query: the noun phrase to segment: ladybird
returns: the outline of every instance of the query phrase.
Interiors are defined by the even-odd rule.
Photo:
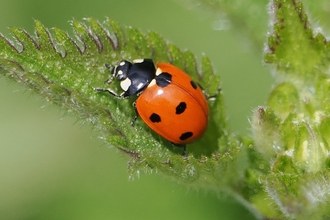
[[[120,95],[108,88],[96,88],[97,91],[104,92],[108,92],[112,95],[119,98],[125,98],[137,94],[137,98],[133,104],[136,114],[132,121],[133,126],[138,116],[154,131],[173,144],[184,148],[183,154],[186,155],[186,144],[193,142],[200,138],[204,133],[207,127],[209,114],[209,109],[207,101],[207,97],[199,84],[194,81],[189,75],[177,67],[169,63],[159,62],[155,65],[152,59],[138,59],[131,62],[124,60],[120,61],[117,65],[112,68],[112,77],[105,82],[109,84],[116,78],[119,82],[123,91]],[[106,68],[111,68],[109,64]]]

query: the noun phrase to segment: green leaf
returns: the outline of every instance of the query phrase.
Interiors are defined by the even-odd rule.
[[[131,119],[135,114],[134,109],[130,107],[135,98],[117,99],[105,93],[96,92],[93,88],[105,87],[104,82],[111,75],[105,64],[114,65],[122,59],[151,58],[157,61],[170,62],[184,70],[204,87],[208,95],[214,95],[221,84],[220,76],[214,73],[210,60],[205,56],[198,62],[190,51],[183,51],[154,32],[144,33],[132,27],[124,27],[110,19],[100,22],[91,18],[81,22],[75,20],[71,22],[75,36],[70,36],[64,31],[57,28],[47,29],[39,21],[35,22],[35,36],[19,28],[11,28],[14,39],[10,40],[0,35],[0,73],[10,79],[20,83],[71,113],[76,115],[85,123],[92,124],[99,135],[109,146],[113,146],[130,157],[128,166],[130,175],[142,173],[159,172],[190,187],[211,189],[217,192],[226,191],[247,207],[259,219],[325,219],[329,214],[330,188],[329,179],[330,123],[329,44],[325,37],[317,31],[320,27],[312,28],[301,2],[297,1],[275,0],[269,2],[270,28],[264,59],[274,68],[275,84],[265,107],[257,107],[251,119],[252,137],[238,137],[229,131],[222,92],[209,102],[210,112],[209,126],[203,138],[188,146],[188,157],[181,156],[182,149],[175,147],[149,129],[140,119],[133,128],[130,124]],[[225,11],[232,22],[246,33],[259,49],[262,44],[262,30],[266,19],[261,19],[259,12],[266,2],[257,3],[219,0],[211,2],[199,0],[202,6]],[[118,83],[112,83],[111,88],[119,93]]]
[[[253,134],[254,139],[260,153],[264,155],[262,156],[267,160],[273,159],[279,152],[277,145],[279,145],[281,141],[280,138],[280,134],[279,126],[280,122],[279,118],[275,115],[273,110],[269,108],[265,109],[260,107],[256,110],[252,120]]]
[[[323,219],[329,215],[328,207],[330,196],[330,185],[328,181],[329,175],[328,165],[329,145],[329,121],[329,105],[327,101],[329,96],[329,43],[323,35],[312,28],[301,2],[294,0],[290,1],[282,0],[275,0],[270,2],[271,23],[272,27],[269,34],[265,57],[265,61],[271,64],[275,69],[276,84],[269,97],[267,108],[259,107],[255,112],[252,123],[256,149],[264,159],[269,160],[269,174],[259,176],[260,183],[265,190],[268,199],[272,205],[266,208],[259,202],[254,203],[263,214],[269,218],[306,219]]]
[[[290,219],[325,219],[329,214],[329,198],[324,196],[329,194],[329,172],[321,172],[316,174],[307,173],[298,175],[286,174],[285,173],[279,174],[280,173],[269,175],[265,182],[266,186],[266,190],[268,194],[277,207],[276,208],[282,212],[282,215]]]
[[[328,90],[328,86],[329,77],[327,73],[329,66],[329,47],[328,43],[322,35],[313,31],[305,13],[302,4],[298,1],[287,2],[278,0],[273,2],[272,6],[274,16],[272,17],[273,29],[268,42],[269,50],[265,57],[266,61],[273,63],[276,68],[276,73],[280,83],[271,93],[268,104],[280,118],[283,123],[280,127],[282,135],[282,140],[278,141],[279,145],[277,148],[286,151],[290,151],[294,158],[296,163],[303,169],[309,172],[316,172],[322,170],[326,167],[326,154],[329,149],[328,144],[324,141],[327,137],[322,135],[320,132],[321,121],[329,116],[328,105],[324,100],[329,95]]]
[[[275,8],[273,21],[274,27],[272,35],[270,36],[268,46],[270,50],[266,57],[266,62],[271,62],[276,64],[278,69],[286,72],[287,75],[291,73],[299,79],[300,75],[306,75],[306,77],[315,77],[314,71],[324,71],[328,66],[328,62],[329,57],[328,52],[328,45],[323,35],[319,33],[314,33],[307,19],[307,16],[304,11],[302,3],[298,1],[293,1],[293,3],[277,1],[274,1],[273,7]]]
[[[207,93],[211,95],[216,93],[220,85],[219,75],[214,74],[209,58],[203,56],[200,69],[193,54],[187,50],[183,52],[176,46],[168,43],[156,33],[152,32],[146,34],[134,28],[128,27],[123,27],[114,21],[109,19],[102,23],[89,17],[84,23],[76,20],[71,22],[74,32],[74,38],[70,37],[66,32],[57,28],[50,30],[44,27],[39,21],[35,21],[35,37],[21,29],[11,28],[16,45],[2,35],[0,39],[0,58],[1,72],[9,78],[25,85],[44,97],[50,102],[59,105],[71,113],[76,115],[85,122],[92,124],[105,142],[130,156],[129,169],[130,174],[158,170],[178,181],[190,186],[209,186],[217,191],[226,188],[233,179],[233,174],[238,172],[235,157],[240,151],[241,143],[228,133],[222,93],[210,102],[210,126],[202,139],[188,146],[188,157],[181,156],[183,150],[172,145],[149,129],[141,120],[137,121],[135,127],[130,126],[131,119],[135,114],[132,104],[134,98],[120,100],[108,94],[97,92],[92,88],[105,87],[104,83],[110,76],[110,72],[104,65],[109,64],[115,65],[122,59],[130,60],[147,57],[159,61],[171,62],[186,71],[201,84],[205,86]],[[112,89],[119,91],[118,83],[112,83]],[[226,179],[226,173],[230,176]]]

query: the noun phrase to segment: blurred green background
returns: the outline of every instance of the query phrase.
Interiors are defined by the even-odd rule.
[[[89,125],[82,125],[73,115],[67,115],[56,106],[49,105],[43,98],[31,93],[21,86],[0,76],[0,163],[0,219],[157,219],[254,219],[247,211],[233,200],[225,196],[194,189],[188,189],[157,174],[136,176],[130,181],[126,170],[129,158],[120,153],[115,149],[106,147]],[[11,36],[7,27],[22,27],[33,33],[33,19],[39,20],[47,27],[58,27],[72,33],[68,20],[74,18],[81,21],[84,17],[93,17],[103,21],[107,16],[125,25],[130,25],[145,31],[154,30],[182,49],[189,49],[200,58],[202,53],[206,53],[211,59],[218,74],[221,74],[223,82],[222,87],[226,102],[231,130],[238,134],[246,135],[250,134],[248,119],[256,106],[265,104],[271,84],[271,76],[262,62],[262,51],[256,51],[242,35],[225,20],[219,20],[222,16],[199,10],[193,5],[171,1],[140,0],[74,1],[60,0],[56,1],[38,0],[21,1],[17,0],[0,0],[0,32],[7,36]]]

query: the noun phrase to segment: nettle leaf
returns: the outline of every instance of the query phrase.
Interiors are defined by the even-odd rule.
[[[203,86],[208,94],[215,94],[220,84],[220,76],[214,73],[209,59],[204,56],[201,61],[196,61],[195,57],[190,51],[183,51],[154,32],[144,33],[135,28],[124,27],[109,19],[102,23],[88,18],[85,22],[71,21],[75,35],[71,37],[65,31],[55,28],[49,30],[36,20],[35,24],[36,34],[32,35],[21,29],[11,28],[14,38],[10,40],[0,35],[0,73],[8,78],[25,85],[51,102],[64,108],[70,113],[75,114],[85,123],[93,125],[101,138],[108,144],[130,156],[129,167],[129,174],[157,171],[188,186],[229,192],[251,211],[257,219],[323,219],[330,214],[328,207],[330,203],[329,161],[330,141],[330,114],[329,43],[321,33],[314,31],[322,29],[312,27],[300,1],[273,0],[269,4],[271,23],[265,55],[265,61],[274,67],[276,84],[270,94],[266,107],[257,107],[251,119],[252,137],[237,137],[228,131],[222,93],[210,102],[210,120],[208,130],[201,140],[188,146],[188,156],[183,158],[181,149],[172,145],[149,129],[140,119],[133,128],[130,123],[135,113],[131,106],[135,97],[121,100],[104,93],[96,92],[93,88],[109,86],[104,84],[111,74],[104,64],[114,65],[122,59],[151,58],[157,61],[170,62],[184,70]],[[215,1],[215,7],[227,6],[233,18],[242,7],[235,11],[228,1]],[[252,17],[242,22],[243,27],[248,27],[256,17]],[[111,88],[116,91],[120,91],[118,83],[112,83]],[[259,46],[259,39],[254,32],[252,39]],[[262,19],[258,18],[257,26],[261,25]]]
[[[253,131],[255,142],[255,149],[268,161],[269,173],[265,175],[259,175],[261,184],[265,190],[267,199],[270,205],[262,205],[258,197],[255,204],[264,215],[270,218],[280,219],[284,218],[291,219],[323,219],[330,214],[328,209],[330,200],[329,165],[329,115],[330,79],[329,75],[330,55],[329,44],[323,34],[316,31],[321,28],[313,28],[304,10],[302,3],[296,0],[275,0],[270,2],[271,23],[272,27],[268,39],[265,57],[265,61],[275,67],[276,84],[269,97],[268,107],[259,107],[255,112],[252,122]]]
[[[193,54],[188,51],[182,51],[174,45],[168,43],[155,32],[143,33],[137,29],[129,27],[124,27],[109,19],[102,23],[90,18],[83,22],[73,20],[71,24],[75,33],[73,38],[64,31],[56,28],[50,30],[44,27],[39,21],[35,21],[35,35],[31,35],[22,29],[16,28],[11,29],[14,39],[10,40],[4,36],[0,36],[0,61],[1,73],[11,79],[25,85],[51,102],[61,106],[69,112],[78,116],[83,122],[92,124],[105,142],[117,148],[130,156],[129,169],[130,174],[158,170],[176,180],[192,186],[201,186],[206,185],[218,191],[228,186],[229,180],[223,177],[228,173],[235,173],[237,169],[235,159],[241,148],[241,143],[232,137],[227,130],[222,93],[218,95],[216,99],[210,102],[211,115],[209,128],[201,140],[188,146],[188,156],[183,158],[181,149],[172,145],[149,129],[141,120],[137,121],[135,127],[131,126],[130,121],[135,114],[132,104],[135,98],[123,99],[118,99],[106,93],[97,92],[92,88],[107,87],[104,83],[110,76],[110,70],[106,68],[105,64],[116,64],[123,59],[132,60],[138,58],[152,58],[157,61],[170,62],[189,73],[196,80],[207,89],[207,94],[215,94],[220,84],[219,76],[214,73],[209,59],[203,56],[200,68]],[[119,92],[119,83],[112,83],[111,88]]]

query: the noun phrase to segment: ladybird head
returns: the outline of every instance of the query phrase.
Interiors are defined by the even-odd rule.
[[[118,79],[119,81],[123,81],[124,80],[128,77],[128,73],[132,65],[132,63],[128,61],[124,60],[123,60],[117,64],[112,70],[112,75]]]
[[[148,86],[150,82],[154,79],[156,70],[153,61],[150,59],[139,59],[132,62],[125,60],[120,61],[111,71],[113,76],[111,80],[106,81],[110,83],[114,77],[119,81],[121,87],[124,92],[122,97],[125,97],[137,94],[141,92]],[[109,68],[109,65],[106,66]]]

